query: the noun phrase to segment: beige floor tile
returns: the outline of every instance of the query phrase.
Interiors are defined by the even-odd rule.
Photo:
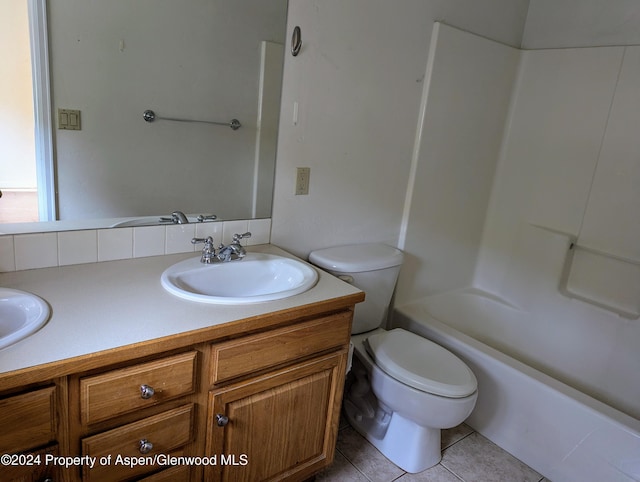
[[[395,480],[394,482],[461,482],[460,479],[453,474],[440,464],[437,465],[419,473],[413,474],[408,473]]]
[[[464,438],[472,433],[473,433],[473,429],[467,425],[463,423],[455,427],[441,431],[441,446],[442,450],[443,450]]]
[[[367,478],[350,463],[343,455],[338,452],[336,452],[333,464],[329,468],[315,476],[315,482],[369,482]]]
[[[501,481],[538,482],[542,476],[520,461],[477,433],[473,433],[445,450],[443,454],[441,464],[454,474],[466,481],[480,481],[484,482]]]
[[[341,430],[338,439],[337,450],[368,478],[372,482],[389,482],[395,479],[405,472],[393,464],[351,427]]]

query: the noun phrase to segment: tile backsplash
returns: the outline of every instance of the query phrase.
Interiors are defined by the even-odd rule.
[[[254,219],[178,225],[115,228],[8,235],[0,236],[0,272],[4,272],[123,259],[198,251],[200,247],[191,243],[191,238],[212,236],[217,244],[231,242],[233,234],[251,231],[252,237],[242,241],[248,245],[270,243],[271,219]]]

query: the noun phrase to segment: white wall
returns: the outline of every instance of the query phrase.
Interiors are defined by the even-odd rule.
[[[470,0],[442,1],[326,0],[319,1],[291,0],[289,5],[288,36],[296,24],[302,27],[303,49],[298,57],[286,56],[274,203],[272,242],[302,256],[317,248],[340,244],[379,240],[393,245],[398,242],[410,172],[431,33],[435,19],[514,45],[519,45],[529,0],[495,0],[480,2]],[[308,196],[294,196],[296,167],[311,167],[310,191]],[[293,104],[298,103],[298,121],[295,126],[292,120]]]
[[[640,19],[640,3],[636,0],[531,0],[522,43],[522,48],[529,49],[604,46],[635,45],[640,44],[640,30],[638,26]]]
[[[178,209],[190,213],[213,212],[226,219],[250,217],[252,206],[261,41],[284,42],[286,1],[266,2],[261,0],[215,1],[193,0],[177,2],[151,0],[102,2],[87,2],[80,0],[57,0],[49,4],[50,55],[52,67],[53,108],[80,109],[82,118],[82,131],[55,130],[60,218],[65,219],[157,215]],[[159,116],[227,122],[236,117],[244,126],[234,132],[229,127],[159,121],[152,124],[143,121],[142,112],[151,108]]]

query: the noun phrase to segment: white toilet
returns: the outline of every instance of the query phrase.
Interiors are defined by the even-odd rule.
[[[379,326],[385,322],[391,298],[403,258],[401,250],[382,244],[366,244],[334,247],[311,252],[309,261],[363,290],[366,295],[365,301],[356,306],[352,331],[354,354],[352,369],[354,380],[345,395],[344,404],[345,413],[350,424],[395,464],[407,472],[420,472],[438,463],[441,457],[440,437],[441,429],[454,427],[466,419],[474,408],[477,397],[477,382],[473,373],[464,362],[443,347],[403,329],[384,330]]]

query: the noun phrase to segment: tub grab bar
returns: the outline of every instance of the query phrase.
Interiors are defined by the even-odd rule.
[[[597,255],[636,265],[640,265],[640,260],[635,259],[625,256],[617,255],[612,253],[589,247],[577,244],[576,242],[571,242],[568,250],[578,249]]]
[[[197,123],[203,123],[216,125],[220,125],[229,127],[233,130],[237,130],[242,126],[238,119],[232,119],[229,123],[224,122],[220,122],[201,120],[194,120],[177,118],[165,117],[157,116],[154,111],[150,110],[145,110],[143,114],[143,119],[147,122],[153,122],[156,120],[166,120],[178,122]]]
[[[640,283],[640,262],[634,259],[579,245],[574,242],[570,242],[561,279],[560,292],[566,296],[583,301],[614,313],[624,318],[635,320],[640,319],[640,304],[635,287]]]
[[[566,241],[566,253],[559,282],[559,291],[562,295],[588,303],[627,319],[634,320],[640,319],[640,301],[636,287],[640,285],[640,260],[634,257],[615,254],[605,250],[582,245],[578,236],[555,229],[531,223],[531,225],[553,234],[564,237]]]

